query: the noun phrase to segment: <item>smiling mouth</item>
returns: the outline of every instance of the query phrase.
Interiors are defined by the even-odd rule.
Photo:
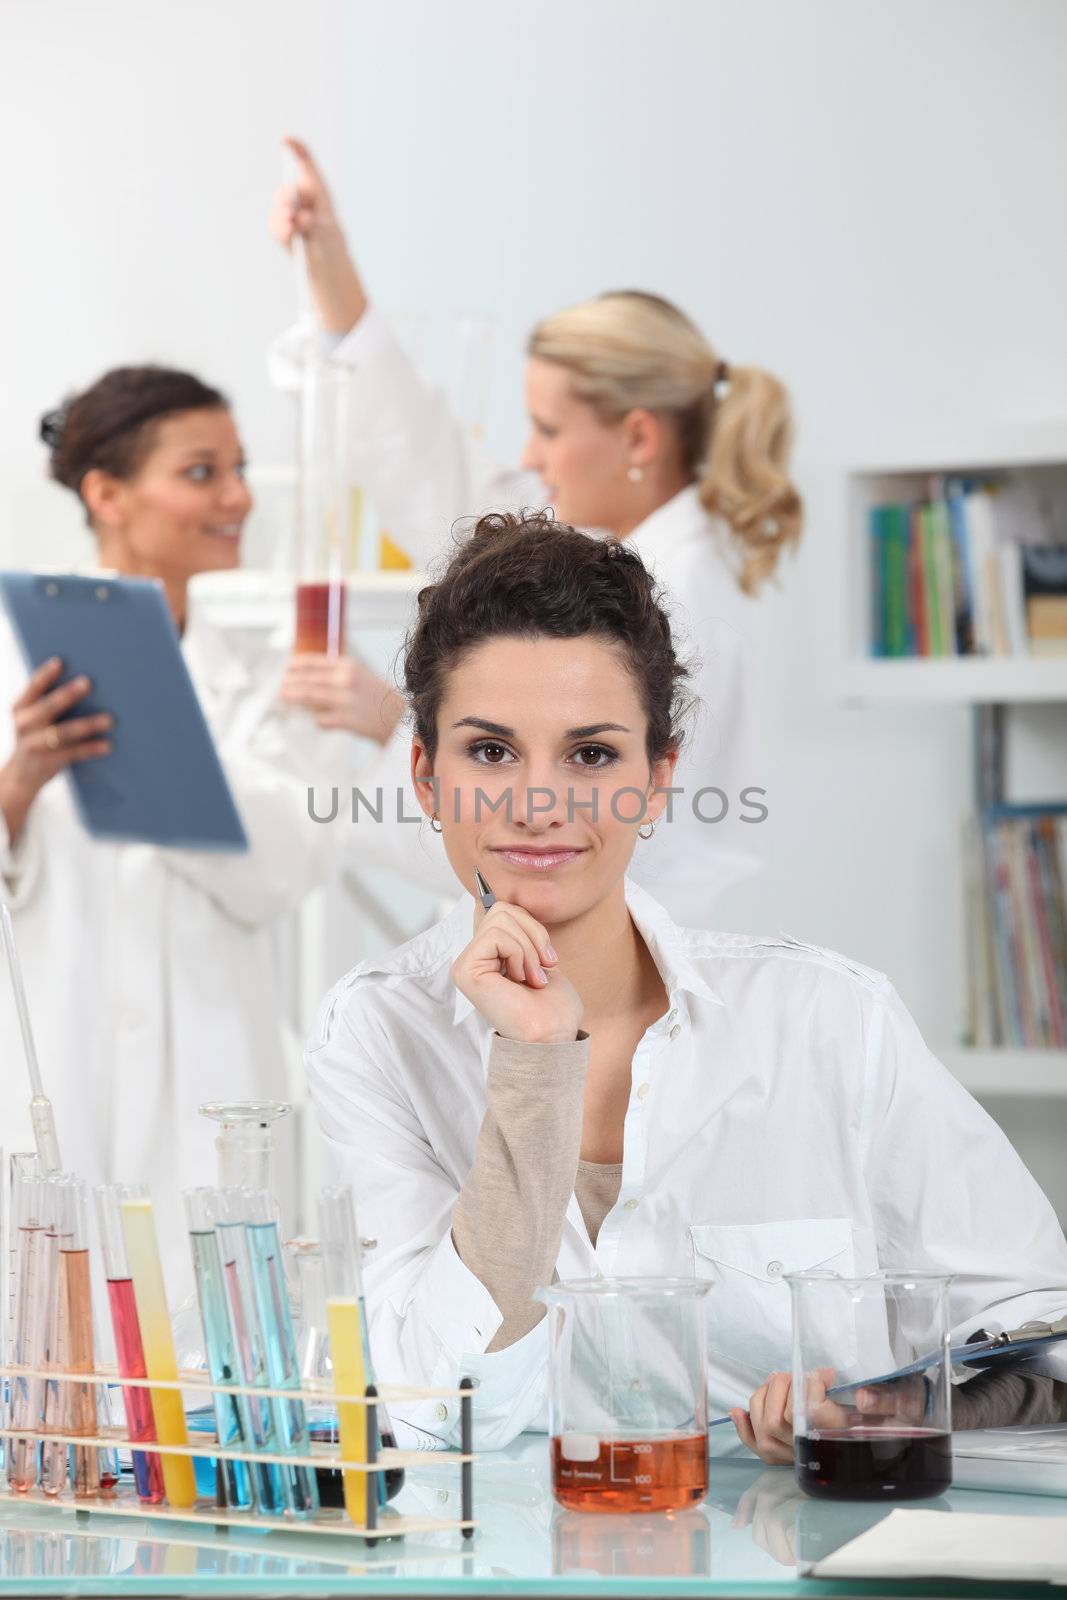
[[[514,866],[536,871],[546,871],[569,863],[585,852],[583,847],[560,847],[541,849],[502,846],[493,848],[493,852]]]

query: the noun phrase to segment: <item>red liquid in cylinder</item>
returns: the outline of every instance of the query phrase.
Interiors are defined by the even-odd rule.
[[[702,1501],[707,1491],[707,1439],[704,1434],[679,1438],[600,1440],[596,1456],[583,1444],[575,1448],[567,1436],[551,1438],[552,1485],[555,1498],[566,1507],[583,1511],[620,1512],[679,1510]],[[592,1459],[575,1459],[580,1454]]]
[[[795,1441],[796,1478],[803,1491],[815,1497],[853,1500],[914,1499],[937,1495],[952,1483],[951,1434],[925,1429],[895,1430],[873,1428],[845,1430],[821,1430],[818,1437],[800,1436]]]
[[[296,594],[296,634],[294,646],[295,653],[314,653],[335,655],[344,654],[345,587],[342,581],[298,583]]]

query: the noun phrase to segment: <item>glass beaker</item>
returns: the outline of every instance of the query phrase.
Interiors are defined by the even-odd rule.
[[[914,1499],[940,1494],[952,1481],[948,1290],[953,1277],[929,1272],[880,1271],[858,1279],[815,1271],[786,1274],[793,1300],[793,1414],[795,1469],[799,1487],[812,1496],[849,1500]]]
[[[711,1285],[700,1280],[665,1278],[603,1278],[559,1282],[536,1292],[549,1311],[549,1422],[553,1493],[560,1504],[574,1510],[620,1512],[679,1510],[703,1500],[707,1489],[707,1411],[704,1297]]]

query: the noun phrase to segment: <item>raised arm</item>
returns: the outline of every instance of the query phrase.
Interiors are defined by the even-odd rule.
[[[365,488],[384,527],[418,566],[425,565],[446,545],[454,522],[489,511],[539,505],[545,495],[537,475],[501,467],[453,414],[446,397],[426,383],[367,294],[335,210],[325,179],[305,146],[295,139],[286,141],[298,166],[296,185],[277,192],[270,227],[277,241],[289,248],[295,236],[303,238],[311,294],[327,348],[350,367],[350,462],[354,479]],[[273,346],[270,363],[273,379],[282,387],[297,388],[306,330],[292,329]]]

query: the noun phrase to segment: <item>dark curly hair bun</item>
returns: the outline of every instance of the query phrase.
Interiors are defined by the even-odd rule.
[[[437,716],[447,676],[466,652],[494,637],[598,637],[617,645],[640,690],[647,719],[647,751],[651,762],[680,747],[686,706],[682,697],[689,670],[678,658],[662,596],[637,553],[622,542],[585,535],[542,511],[484,515],[457,547],[441,578],[418,595],[418,619],[407,640],[404,667],[405,686],[413,711],[416,732],[432,761],[437,747]]]

